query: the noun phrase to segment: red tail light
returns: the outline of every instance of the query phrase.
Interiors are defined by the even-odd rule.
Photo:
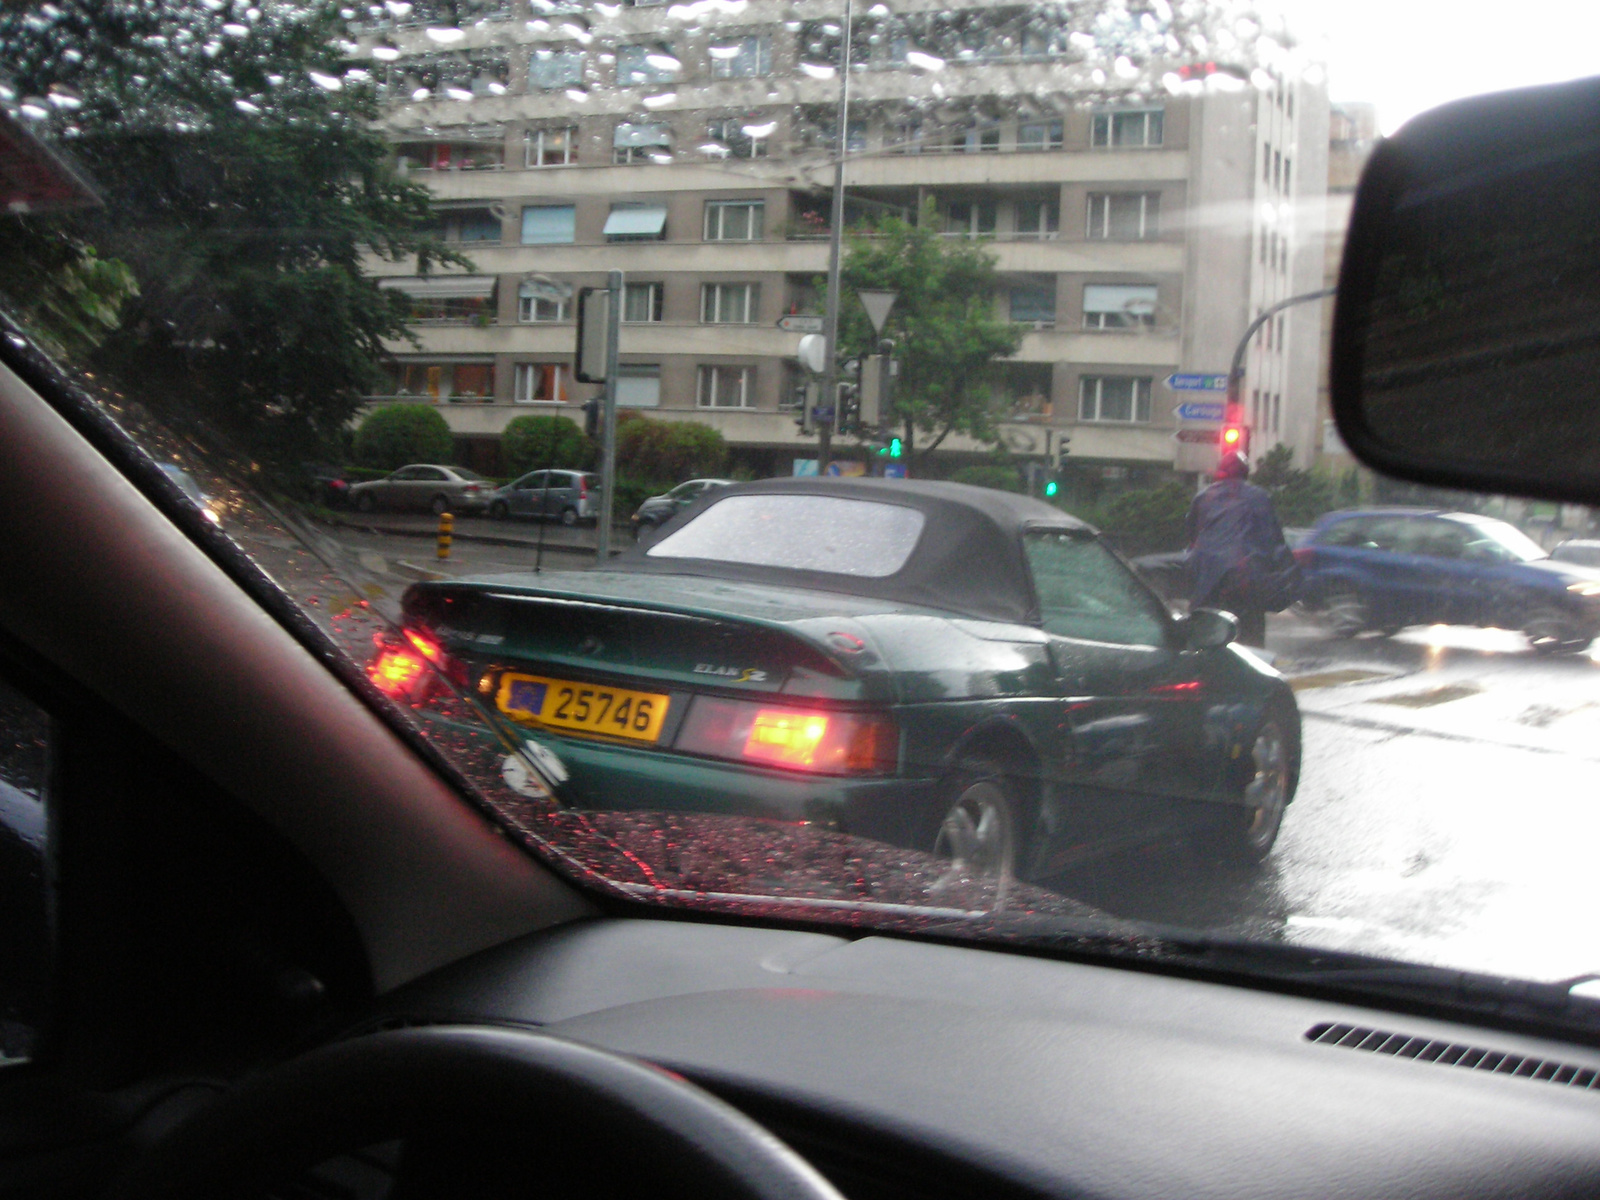
[[[580,500],[587,500],[589,489],[588,481],[586,476],[580,476],[579,495]]]
[[[887,714],[794,707],[702,696],[695,699],[676,742],[676,749],[718,758],[827,774],[883,773],[894,770],[898,749],[897,730]]]
[[[1312,549],[1308,547],[1299,547],[1292,550],[1295,560],[1302,566],[1310,566],[1314,556]]]
[[[435,668],[459,684],[464,683],[464,668],[445,653],[437,639],[425,631],[406,628],[398,638],[386,633],[374,634],[375,652],[366,669],[369,679],[386,695],[411,703],[419,703],[427,697],[434,679]]]

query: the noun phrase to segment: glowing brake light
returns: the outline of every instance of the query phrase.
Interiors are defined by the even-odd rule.
[[[680,751],[755,764],[831,774],[885,773],[895,769],[898,753],[898,734],[892,719],[884,713],[783,706],[699,695],[690,708],[674,747]]]
[[[384,693],[395,698],[408,697],[416,687],[428,668],[427,662],[416,652],[408,647],[389,646],[380,649],[368,665],[367,673],[372,682]]]
[[[789,766],[812,766],[819,746],[828,728],[829,720],[826,715],[763,708],[756,713],[743,752],[744,757],[757,761],[766,761]]]
[[[386,695],[411,703],[419,703],[426,698],[435,677],[433,668],[440,671],[459,684],[465,684],[465,669],[447,654],[438,640],[426,631],[408,628],[398,638],[389,633],[374,634],[375,653],[366,668],[369,679]]]

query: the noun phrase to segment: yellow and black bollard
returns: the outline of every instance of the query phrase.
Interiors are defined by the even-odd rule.
[[[450,551],[453,539],[453,514],[447,511],[440,514],[437,544],[437,558],[444,561],[450,557]]]

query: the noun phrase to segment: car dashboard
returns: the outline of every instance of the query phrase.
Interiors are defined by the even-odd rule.
[[[596,918],[529,936],[444,969],[389,996],[366,1028],[462,1022],[530,1028],[646,1059],[699,1083],[778,1133],[851,1198],[1023,1196],[1086,1197],[1456,1197],[1594,1195],[1600,1184],[1600,1051],[1505,1032],[1148,972],[912,940],[658,920]]]

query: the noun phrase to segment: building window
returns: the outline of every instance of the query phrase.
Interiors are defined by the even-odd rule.
[[[1142,193],[1098,193],[1089,195],[1087,237],[1092,240],[1132,241],[1153,239],[1159,236],[1159,218],[1160,194],[1155,192]]]
[[[621,364],[618,373],[617,404],[623,408],[655,408],[660,406],[660,364]]]
[[[413,363],[399,364],[396,369],[393,395],[398,396],[425,396],[436,402],[479,402],[492,400],[494,389],[494,366],[488,363]]]
[[[578,161],[577,148],[577,130],[574,126],[561,128],[530,130],[525,133],[525,165],[530,168],[569,165]]]
[[[1080,381],[1080,420],[1090,422],[1146,423],[1150,421],[1152,377],[1101,376],[1081,376]]]
[[[1163,143],[1164,111],[1159,109],[1099,113],[1094,115],[1092,123],[1092,146],[1108,148],[1157,147]]]
[[[670,83],[677,79],[681,64],[668,45],[661,42],[618,46],[616,52],[616,81],[618,86],[634,86]]]
[[[705,207],[705,229],[704,236],[706,241],[758,241],[764,237],[764,201],[709,201]]]
[[[1054,324],[1056,319],[1056,289],[1053,283],[1044,283],[1010,289],[1010,317],[1013,322]]]
[[[993,234],[996,228],[997,206],[994,201],[956,201],[949,204],[947,211],[947,235],[975,237]]]
[[[608,243],[664,240],[667,210],[665,205],[627,202],[613,203],[602,231]]]
[[[1024,123],[1019,127],[1018,138],[1018,151],[1038,151],[1060,149],[1064,143],[1062,121]]]
[[[622,122],[616,126],[613,138],[614,162],[620,164],[651,162],[671,162],[672,137],[670,127],[664,124]]]
[[[728,157],[744,159],[767,157],[768,139],[777,122],[763,119],[727,118],[708,123],[707,136],[711,144],[704,148],[706,152]]]
[[[567,368],[561,364],[519,363],[515,367],[513,400],[518,403],[533,404],[565,403],[568,398],[566,388]]]
[[[1056,201],[1037,201],[1027,200],[1017,202],[1016,213],[1017,236],[1022,239],[1052,239],[1056,237],[1059,229],[1059,210]]]
[[[1282,156],[1280,151],[1274,151],[1273,158],[1272,181],[1274,188],[1277,189],[1280,185],[1282,160]]]
[[[709,49],[713,77],[718,79],[759,77],[769,75],[772,69],[772,53],[771,38],[767,36],[749,36],[725,43],[713,44]]]
[[[747,408],[754,404],[755,367],[745,366],[702,365],[699,369],[698,405],[707,408]]]
[[[1291,191],[1291,181],[1292,161],[1289,157],[1285,157],[1283,164],[1283,192],[1288,195]]]
[[[569,298],[559,293],[559,289],[534,281],[523,283],[519,290],[519,320],[524,323],[553,323],[566,321],[569,317]]]
[[[1084,316],[1086,328],[1103,329],[1126,329],[1154,326],[1158,291],[1155,285],[1087,285],[1084,289]]]
[[[575,240],[575,207],[571,205],[523,207],[521,241],[523,245],[572,244]]]
[[[885,135],[885,145],[892,153],[917,154],[923,151],[923,136],[921,120],[916,119],[899,121],[890,126]]]
[[[486,326],[495,323],[497,308],[495,297],[496,276],[427,276],[423,277],[393,277],[379,281],[384,291],[397,291],[406,297],[406,321],[410,323],[471,324]]]
[[[756,322],[759,303],[759,285],[752,283],[724,283],[720,284],[704,284],[702,290],[702,323],[750,324]]]
[[[663,303],[663,285],[658,282],[626,283],[624,291],[622,321],[626,323],[653,323],[662,321]]]
[[[502,169],[505,159],[505,145],[502,139],[468,142],[407,142],[397,146],[396,166],[403,173],[412,170],[487,170]]]
[[[581,50],[571,49],[555,51],[541,49],[534,51],[530,57],[528,75],[530,88],[545,91],[581,85],[584,79],[584,54]]]

